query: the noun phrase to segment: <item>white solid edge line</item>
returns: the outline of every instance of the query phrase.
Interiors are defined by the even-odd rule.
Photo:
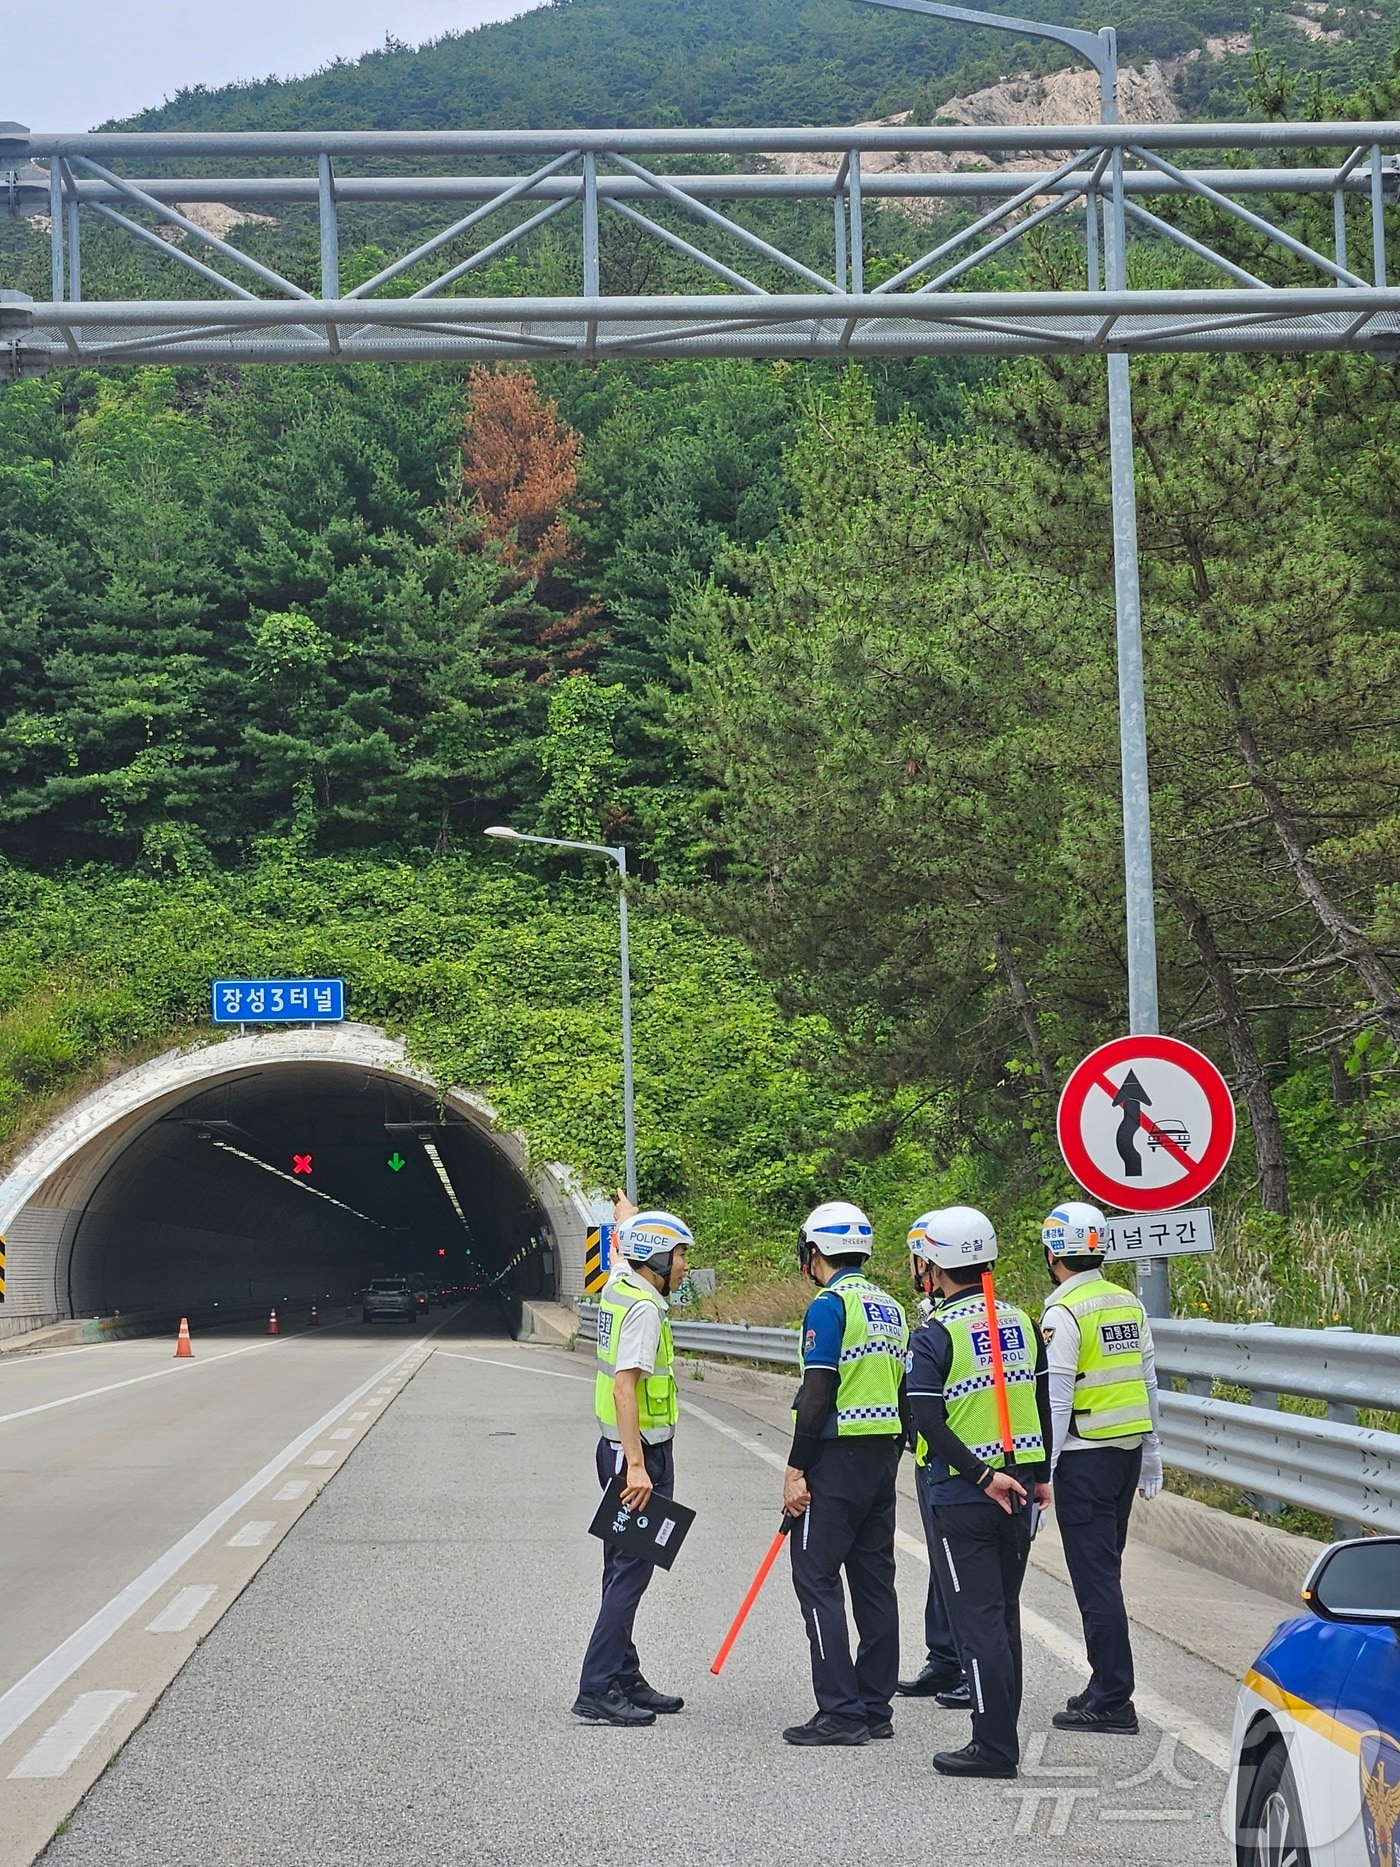
[[[0,1416],[0,1425],[149,1381],[178,1371],[178,1366],[173,1355],[169,1364],[147,1373],[36,1405]],[[267,1348],[276,1337],[212,1356],[204,1355],[193,1359],[193,1366],[206,1366],[250,1352]]]
[[[413,1351],[409,1347],[348,1394],[214,1509],[0,1697],[0,1744],[6,1741],[48,1698],[113,1636],[180,1568],[349,1408],[394,1371]],[[437,1326],[444,1328],[450,1316]]]
[[[39,1347],[29,1350],[17,1349],[0,1353],[0,1372],[9,1371],[12,1367],[25,1366],[32,1367],[45,1365],[50,1361],[78,1353],[90,1352],[94,1349],[117,1346],[116,1342],[93,1342],[62,1348],[46,1349]]]
[[[106,1690],[82,1694],[48,1731],[44,1733],[9,1773],[10,1780],[41,1779],[53,1780],[65,1774],[116,1713],[137,1695],[131,1690]]]
[[[1135,1704],[1145,1716],[1217,1770],[1228,1775],[1231,1765],[1230,1741],[1193,1714],[1150,1687],[1138,1686],[1134,1694]],[[1022,1605],[1020,1616],[1023,1629],[1058,1659],[1080,1672],[1086,1664],[1082,1642],[1037,1612]],[[695,1404],[686,1404],[686,1412],[775,1468],[785,1471],[787,1459]],[[898,1529],[894,1539],[899,1549],[928,1567],[929,1559],[925,1545]]]
[[[435,1356],[527,1372],[548,1377],[576,1381],[591,1382],[594,1377],[569,1374],[554,1370],[532,1367],[527,1363],[513,1363],[498,1359],[470,1355],[440,1349],[434,1352]]]

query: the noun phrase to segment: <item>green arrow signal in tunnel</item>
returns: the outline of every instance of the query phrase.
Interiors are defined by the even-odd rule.
[[[388,1159],[387,1166],[397,1174],[407,1164],[405,1159],[397,1149]]]

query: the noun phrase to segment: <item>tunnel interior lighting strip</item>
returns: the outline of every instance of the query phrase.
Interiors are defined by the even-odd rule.
[[[389,1228],[357,1209],[311,1185],[303,1178],[293,1176],[250,1153],[216,1137],[211,1137],[212,1145],[241,1159],[285,1181],[300,1191],[311,1194],[326,1201],[378,1229],[385,1230]]]
[[[436,1145],[431,1139],[422,1138],[421,1143],[447,1195],[458,1218],[466,1231],[470,1234],[471,1229]]]

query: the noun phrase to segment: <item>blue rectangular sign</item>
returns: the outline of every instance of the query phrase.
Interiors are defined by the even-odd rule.
[[[345,1019],[343,979],[213,980],[211,988],[212,1019],[215,1024],[238,1024],[250,1022],[331,1022]]]

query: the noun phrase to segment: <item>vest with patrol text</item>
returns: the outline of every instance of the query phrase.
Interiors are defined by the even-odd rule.
[[[610,1277],[599,1298],[595,1394],[595,1411],[603,1436],[615,1441],[619,1437],[614,1388],[623,1319],[637,1302],[651,1303],[663,1313],[654,1373],[639,1375],[637,1390],[639,1429],[644,1440],[654,1443],[670,1438],[679,1416],[671,1329],[662,1295],[627,1268],[619,1267]]]
[[[858,1272],[841,1278],[827,1289],[842,1301],[844,1314],[836,1397],[837,1437],[898,1436],[901,1431],[899,1392],[904,1373],[908,1331],[904,1313],[899,1304]]]
[[[999,1470],[1007,1465],[995,1387],[990,1331],[984,1297],[979,1290],[946,1302],[937,1312],[937,1321],[948,1331],[953,1355],[943,1389],[949,1429],[985,1464]],[[1036,1393],[1035,1334],[1030,1318],[1017,1307],[998,1306],[997,1319],[1012,1441],[1012,1464],[1037,1462],[1046,1457]],[[916,1446],[916,1463],[928,1463],[928,1447],[920,1434]]]
[[[1078,1324],[1080,1343],[1073,1407],[1073,1432],[1084,1440],[1105,1441],[1151,1433],[1152,1425],[1142,1352],[1145,1311],[1138,1298],[1099,1275],[1070,1291],[1062,1286],[1046,1300],[1046,1316],[1056,1307],[1066,1308]]]

